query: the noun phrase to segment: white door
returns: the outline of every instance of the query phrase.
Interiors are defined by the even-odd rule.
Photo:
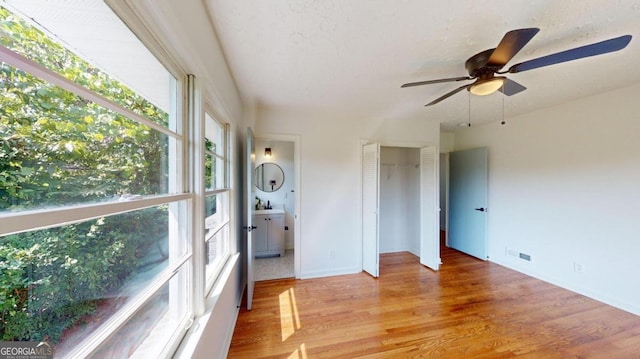
[[[245,172],[246,170],[244,191],[245,197],[245,215],[246,231],[247,235],[246,239],[247,273],[247,310],[251,310],[255,282],[254,273],[254,266],[253,262],[255,257],[255,249],[252,232],[255,228],[253,221],[253,213],[255,204],[254,181],[253,170],[255,166],[255,155],[254,138],[252,129],[248,126],[246,135]]]
[[[363,270],[375,277],[379,277],[379,217],[378,213],[379,201],[379,159],[380,147],[378,143],[363,146],[362,175],[362,246],[362,250]]]
[[[425,147],[420,149],[420,263],[434,270],[438,270],[441,262],[440,255],[439,224],[439,179],[438,154],[437,147]]]

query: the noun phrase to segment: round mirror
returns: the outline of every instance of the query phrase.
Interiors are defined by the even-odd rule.
[[[257,188],[265,192],[273,192],[278,190],[282,185],[284,181],[284,173],[280,166],[274,163],[266,162],[268,163],[263,163],[257,166],[254,171],[255,181]]]

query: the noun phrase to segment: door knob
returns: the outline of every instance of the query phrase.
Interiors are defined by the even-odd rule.
[[[257,229],[257,227],[255,226],[250,226],[252,227],[246,226],[242,226],[244,227],[242,228],[247,230],[247,232],[251,232],[253,229]]]
[[[485,212],[485,208],[481,207],[482,208],[475,208],[476,211]]]

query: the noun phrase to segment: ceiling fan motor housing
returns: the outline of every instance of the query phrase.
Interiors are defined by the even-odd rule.
[[[493,76],[494,73],[500,70],[500,68],[496,66],[487,66],[488,61],[490,57],[493,53],[495,49],[489,49],[474,55],[468,59],[465,63],[465,67],[472,78],[487,78]]]

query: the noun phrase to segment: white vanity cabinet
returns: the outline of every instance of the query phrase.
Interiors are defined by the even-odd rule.
[[[284,234],[284,210],[259,210],[255,212],[253,219],[253,225],[256,227],[253,231],[253,237],[255,252],[255,257],[259,257],[284,256],[285,235]]]

